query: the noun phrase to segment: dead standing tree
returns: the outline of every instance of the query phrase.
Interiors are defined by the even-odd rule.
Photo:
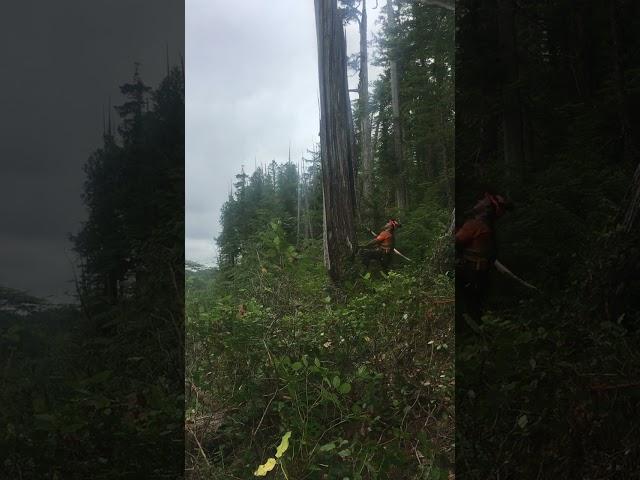
[[[621,64],[622,60],[620,51],[621,47],[617,14],[615,4],[611,3],[609,10],[610,42],[614,92],[617,108],[623,158],[624,162],[632,162],[637,156],[638,152],[629,112],[629,102],[627,92],[627,87]],[[636,167],[626,199],[624,208],[622,225],[626,233],[632,232],[636,226],[640,212],[640,163]]]
[[[356,202],[354,162],[355,162],[354,137],[347,79],[346,46],[342,20],[338,14],[337,0],[315,0],[315,10],[318,53],[319,86],[320,96],[320,136],[323,194],[325,264],[332,281],[340,281],[344,274],[346,261],[353,253],[356,246],[356,232],[355,228]]]
[[[394,155],[397,173],[396,196],[396,204],[398,209],[402,210],[406,208],[407,202],[407,191],[405,169],[403,154],[399,90],[399,80],[398,67],[396,58],[397,54],[394,46],[389,53],[390,84],[391,88],[392,104],[393,131],[394,145]],[[393,0],[387,0],[387,20],[390,31],[395,35],[397,29],[395,15],[393,8]]]
[[[371,116],[369,110],[369,93],[368,66],[367,13],[366,0],[362,0],[361,13],[359,21],[360,45],[360,62],[359,83],[358,87],[359,95],[361,146],[363,170],[363,195],[367,209],[369,210],[372,202],[373,188],[373,154],[371,138]]]

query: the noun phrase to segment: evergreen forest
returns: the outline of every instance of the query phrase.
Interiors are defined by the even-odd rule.
[[[211,269],[191,262],[186,266],[186,406],[187,478],[245,479],[260,476],[283,479],[449,478],[454,468],[454,412],[453,249],[450,243],[454,197],[453,165],[454,119],[454,17],[451,9],[417,2],[381,2],[378,9],[382,28],[379,38],[367,39],[366,1],[315,1],[321,112],[320,139],[301,159],[284,158],[238,172],[221,214],[217,265]],[[395,246],[405,258],[395,254],[388,271],[374,261],[366,268],[360,260],[361,249],[391,218],[400,220]],[[359,52],[347,59],[343,27],[351,21],[361,30]],[[372,82],[368,81],[368,63],[383,66],[383,74]],[[358,91],[347,94],[347,74],[359,75]]]
[[[86,162],[84,197],[89,218],[71,238],[77,255],[75,282],[76,302],[70,305],[54,305],[7,287],[0,290],[0,363],[2,374],[0,425],[1,479],[46,479],[181,478],[184,474],[183,446],[184,404],[183,385],[184,265],[184,80],[182,67],[167,68],[167,75],[157,88],[146,86],[136,64],[134,78],[120,87],[125,102],[105,115],[103,143]]]

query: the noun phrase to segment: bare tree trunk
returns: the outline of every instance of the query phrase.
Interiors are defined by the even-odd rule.
[[[449,226],[446,234],[450,236],[451,235],[453,235],[455,228],[455,208],[454,208],[451,215],[450,220]]]
[[[305,239],[309,239],[313,238],[313,234],[314,235],[312,226],[310,208],[309,210],[308,191],[309,187],[306,180],[305,181],[303,195],[304,208],[305,210],[306,218]]]
[[[301,205],[302,183],[302,175],[303,169],[302,164],[303,166],[302,160],[299,160],[297,168],[298,175],[297,182],[297,221],[296,240],[296,244],[299,245],[300,243],[301,219]]]
[[[394,143],[394,154],[397,173],[396,186],[396,204],[399,209],[405,209],[407,201],[407,195],[406,178],[405,176],[402,143],[402,136],[400,116],[399,89],[399,84],[397,63],[395,59],[395,52],[391,52],[390,57],[390,76],[392,103],[393,129]],[[396,26],[392,0],[387,0],[387,7],[388,23],[391,29],[395,30]]]
[[[524,157],[525,153],[524,148],[523,115],[521,98],[518,85],[519,75],[515,22],[515,5],[514,0],[498,0],[498,18],[501,55],[503,59],[502,114],[503,139],[504,155],[506,164],[505,173],[509,176],[515,172],[515,180],[521,179],[525,164]]]
[[[327,269],[331,275],[331,259],[329,249],[328,233],[327,220],[327,211],[325,190],[323,187],[323,256],[324,264]]]
[[[361,148],[363,163],[363,197],[368,210],[372,199],[373,181],[372,177],[373,167],[373,156],[371,138],[371,118],[369,110],[368,68],[367,27],[367,19],[366,0],[362,0],[362,12],[359,26],[360,32],[360,63],[359,94],[361,129]]]
[[[611,41],[611,47],[612,69],[620,132],[622,147],[622,155],[625,162],[629,162],[636,157],[637,150],[629,116],[626,88],[620,56],[620,43],[618,31],[618,22],[615,2],[610,3],[609,18]],[[626,232],[631,232],[635,226],[640,212],[640,163],[635,170],[627,197],[623,220],[623,227]]]
[[[454,175],[454,166],[450,166],[449,155],[446,139],[441,135],[439,140],[441,151],[443,176],[445,183],[445,190],[447,197],[447,204],[450,208],[454,208],[455,200],[452,185],[452,178]],[[446,131],[445,115],[440,111],[440,125],[441,131]]]
[[[345,37],[341,19],[338,14],[336,0],[315,0],[315,8],[318,54],[320,101],[320,133],[323,197],[325,264],[332,280],[339,281],[343,278],[347,260],[353,253],[356,245],[355,210],[354,139],[347,80],[346,49]]]
[[[636,168],[630,189],[629,198],[624,217],[623,224],[626,232],[631,232],[637,224],[637,221],[640,210],[640,163]]]
[[[452,262],[454,258],[453,251],[453,236],[455,228],[455,207],[451,213],[447,230],[441,236],[436,239],[431,258],[431,263],[436,271],[440,271],[443,272],[453,267]]]
[[[429,142],[424,148],[424,162],[425,174],[427,179],[432,180],[435,176],[435,172],[433,154],[433,145]]]
[[[451,174],[448,157],[447,148],[444,141],[441,140],[442,163],[443,167],[443,174],[445,182],[445,189],[447,197],[447,204],[449,207],[453,206],[455,202],[453,198],[453,193],[452,191],[450,178]]]
[[[615,2],[610,2],[609,18],[611,41],[611,54],[613,79],[616,102],[622,146],[623,159],[629,162],[635,155],[635,149],[633,143],[633,138],[631,124],[629,117],[625,80],[622,70],[618,30],[618,25]]]
[[[373,136],[372,149],[372,153],[374,156],[377,151],[379,140],[380,127],[382,110],[382,106],[381,106],[376,120],[375,129]]]

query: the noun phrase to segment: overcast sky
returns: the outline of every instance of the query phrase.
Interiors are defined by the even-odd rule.
[[[134,62],[140,61],[143,80],[155,87],[166,71],[165,44],[169,44],[170,57],[176,65],[184,48],[183,0],[60,0],[56,1],[22,0],[5,4],[0,19],[0,42],[3,46],[0,67],[0,120],[0,286],[8,286],[57,300],[67,300],[66,292],[72,290],[72,272],[68,258],[71,248],[68,233],[77,233],[85,214],[81,199],[84,177],[83,166],[91,152],[101,144],[103,110],[110,95],[115,105],[121,102],[118,86],[132,78]]]
[[[247,0],[240,2],[217,0],[186,0],[186,258],[204,264],[212,265],[216,260],[215,239],[220,230],[219,219],[221,207],[228,197],[231,183],[243,164],[248,174],[254,170],[254,161],[266,163],[274,159],[281,163],[287,160],[290,142],[292,159],[296,161],[317,141],[319,128],[317,54],[313,0]],[[356,24],[348,27],[347,46],[349,54],[359,50],[359,41]],[[375,1],[368,7],[369,29],[376,32],[380,8],[374,11]],[[370,82],[375,78],[376,69],[371,69]],[[351,80],[353,89],[357,84],[357,74]]]

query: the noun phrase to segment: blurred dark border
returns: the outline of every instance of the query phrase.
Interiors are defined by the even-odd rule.
[[[0,479],[31,479],[184,478],[184,2],[175,0],[99,1],[64,0],[57,3],[29,0],[5,6],[0,21],[0,36],[3,54],[0,66],[2,118],[0,152],[0,346]]]
[[[639,324],[640,253],[638,247],[640,104],[640,3],[627,0],[604,2],[554,0],[543,2],[522,2],[514,0],[461,0],[457,1],[456,99],[456,207],[458,226],[473,214],[471,210],[487,191],[505,195],[516,207],[495,223],[497,259],[538,291],[492,269],[485,285],[484,315],[476,332],[470,327],[456,333],[456,462],[458,479],[639,478],[640,343]],[[456,290],[458,316],[465,306],[463,290]]]

